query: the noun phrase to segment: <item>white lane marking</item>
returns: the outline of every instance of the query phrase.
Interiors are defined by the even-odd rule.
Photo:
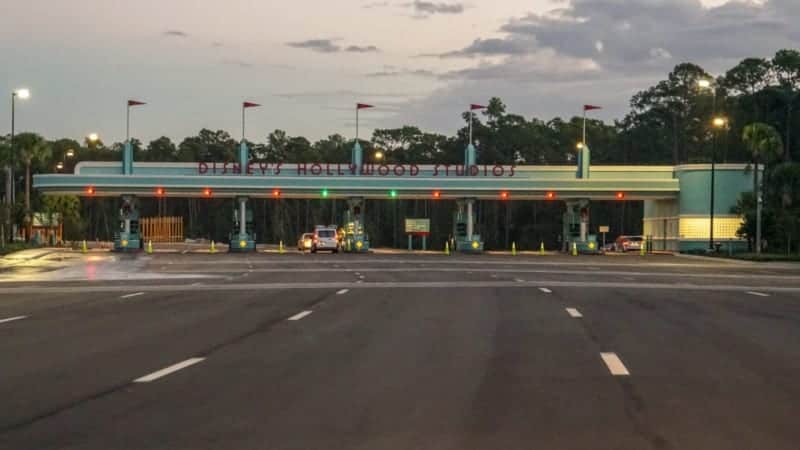
[[[566,308],[566,311],[571,317],[576,318],[581,318],[584,316],[575,308]]]
[[[513,281],[520,283],[525,282],[525,280],[519,278],[515,278],[515,280]]]
[[[311,311],[304,311],[302,312],[297,314],[287,319],[290,321],[296,321],[301,319],[311,314],[313,312]]]
[[[199,286],[203,284],[204,283],[198,282],[194,282],[196,283],[193,283],[189,286]]]
[[[362,280],[366,277],[364,275],[360,275],[359,278],[359,279],[363,279]]]
[[[631,375],[616,353],[610,352],[602,353],[600,355],[612,375],[617,376],[626,376]]]
[[[337,295],[342,295],[350,291],[348,290],[350,289],[342,289],[336,292]]]
[[[167,367],[134,380],[135,383],[143,383],[150,382],[168,375],[175,372],[203,361],[206,358],[199,357],[195,358],[191,358],[176,364]]]
[[[130,298],[142,295],[144,295],[144,292],[135,292],[137,293],[133,293],[120,296],[120,298],[127,299],[125,298]]]
[[[544,287],[540,287],[539,290],[544,293],[551,293],[553,292],[549,289]]]
[[[363,283],[363,280],[357,280],[356,283]]]
[[[181,254],[185,254],[189,252],[189,251],[187,248],[185,251],[184,249],[181,253]]]
[[[747,291],[747,294],[763,297],[767,297],[771,296],[769,294],[755,291]]]
[[[491,278],[496,278],[499,276],[496,274],[491,274]]]
[[[16,317],[12,317],[4,319],[0,319],[0,323],[13,322],[11,321],[21,320],[26,318],[29,316],[14,316]]]
[[[356,272],[354,273],[356,276],[360,276],[361,275],[360,272]]]

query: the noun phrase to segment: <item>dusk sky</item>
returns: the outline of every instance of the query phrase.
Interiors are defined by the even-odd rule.
[[[18,104],[18,129],[37,131],[49,138],[66,137],[80,139],[90,132],[98,132],[106,143],[124,140],[126,99],[149,102],[134,111],[132,135],[146,142],[164,134],[178,141],[204,127],[227,130],[237,139],[240,134],[240,105],[244,99],[265,105],[249,112],[248,139],[261,142],[274,128],[315,139],[336,133],[351,137],[355,134],[353,105],[359,101],[378,106],[362,114],[362,137],[369,137],[372,128],[416,125],[425,130],[452,134],[460,124],[460,114],[469,103],[480,103],[495,95],[502,98],[510,112],[547,119],[578,114],[584,102],[605,106],[597,117],[610,120],[626,114],[630,95],[660,79],[678,62],[692,61],[717,74],[748,56],[771,57],[777,49],[800,46],[800,0],[767,0],[763,2],[678,0],[479,0],[456,1],[354,0],[281,2],[258,0],[4,0],[0,21],[0,85],[6,94],[19,87],[31,88],[32,98]],[[0,105],[0,134],[10,130],[10,103]]]

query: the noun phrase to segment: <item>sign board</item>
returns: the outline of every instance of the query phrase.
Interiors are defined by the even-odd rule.
[[[405,234],[425,235],[430,234],[430,219],[415,219],[405,218]]]
[[[599,233],[607,233],[610,231],[610,227],[608,226],[599,226]]]

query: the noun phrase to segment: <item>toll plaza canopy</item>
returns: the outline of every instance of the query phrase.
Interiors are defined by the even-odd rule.
[[[577,208],[591,200],[644,200],[643,232],[663,242],[663,248],[684,251],[707,247],[712,219],[715,239],[747,245],[737,234],[743,218],[731,212],[742,192],[751,191],[753,184],[752,170],[743,164],[717,164],[714,171],[715,196],[713,220],[710,214],[711,165],[707,164],[671,166],[594,166],[584,168],[572,166],[536,166],[444,164],[426,165],[408,164],[284,163],[247,162],[244,166],[231,162],[147,163],[130,161],[128,167],[117,162],[81,162],[75,168],[74,174],[43,174],[34,176],[34,187],[46,194],[63,194],[87,196],[135,196],[251,198],[279,197],[288,198],[369,198],[373,199],[404,198],[428,199],[537,200],[563,201]]]

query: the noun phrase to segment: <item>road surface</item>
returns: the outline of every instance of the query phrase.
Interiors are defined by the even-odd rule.
[[[634,449],[800,449],[800,270],[792,267],[721,263],[670,257],[459,256],[415,255],[227,255],[164,254],[130,256],[51,254],[1,266],[0,280],[0,449],[397,449]]]

